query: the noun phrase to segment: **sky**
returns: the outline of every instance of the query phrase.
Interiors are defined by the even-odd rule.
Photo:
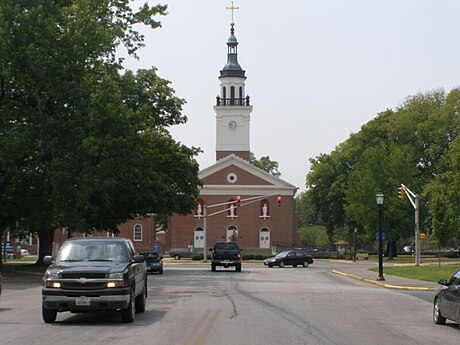
[[[268,156],[279,164],[282,179],[298,187],[300,193],[306,189],[305,180],[310,168],[309,159],[328,153],[385,109],[396,109],[408,96],[440,89],[447,91],[460,86],[460,0],[284,0],[234,0],[235,35],[238,40],[238,61],[246,73],[246,92],[251,98],[252,105],[250,150],[258,157]],[[159,76],[170,81],[178,96],[187,100],[183,113],[189,118],[186,124],[172,127],[170,132],[175,139],[188,146],[200,147],[204,151],[197,158],[201,170],[214,164],[216,144],[215,99],[219,92],[219,72],[226,63],[227,55],[226,43],[230,33],[231,0],[173,0],[160,2],[168,5],[168,15],[160,18],[162,28],[154,30],[138,27],[145,36],[145,47],[140,51],[138,60],[126,58],[124,67],[134,70],[157,66]],[[158,1],[146,1],[153,6]],[[137,0],[134,5],[146,2]]]

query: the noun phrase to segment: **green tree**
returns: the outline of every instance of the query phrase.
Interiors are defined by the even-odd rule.
[[[270,160],[269,156],[263,156],[259,159],[257,159],[255,155],[252,153],[250,155],[250,163],[257,167],[258,168],[267,172],[276,177],[280,177],[282,175],[279,171],[279,166],[278,162]]]
[[[169,82],[158,77],[155,69],[123,73],[122,62],[115,54],[118,46],[124,46],[132,56],[143,46],[143,36],[135,29],[139,23],[156,29],[160,24],[154,17],[166,14],[166,6],[153,6],[145,5],[136,11],[131,9],[129,0],[47,0],[27,1],[3,0],[0,5],[0,224],[11,229],[20,227],[39,232],[41,257],[51,253],[51,242],[55,228],[65,225],[77,230],[100,229],[116,229],[117,225],[131,217],[151,213],[186,213],[195,206],[199,186],[198,165],[194,158],[198,151],[175,142],[169,134],[167,127],[186,122],[186,117],[181,114],[184,101],[175,96]]]
[[[409,97],[398,109],[382,112],[374,119],[362,126],[361,130],[339,145],[329,154],[323,154],[312,160],[311,170],[307,176],[307,191],[310,195],[311,202],[322,223],[326,226],[331,240],[334,232],[342,226],[363,228],[367,231],[369,240],[373,239],[378,219],[374,197],[379,190],[385,194],[384,210],[385,208],[384,227],[388,240],[390,257],[396,249],[396,240],[412,236],[414,211],[408,200],[402,202],[396,198],[396,190],[402,182],[415,192],[424,195],[421,204],[421,219],[423,228],[429,227],[432,218],[434,227],[456,226],[454,214],[459,212],[452,207],[449,216],[445,207],[450,203],[455,204],[455,197],[441,197],[424,191],[431,182],[437,179],[444,181],[448,180],[451,189],[455,190],[456,185],[452,182],[455,178],[449,175],[456,171],[454,152],[450,154],[459,135],[459,111],[460,103],[459,90],[455,89],[447,95],[441,90]],[[440,187],[432,185],[431,191]],[[431,217],[427,216],[430,209]]]

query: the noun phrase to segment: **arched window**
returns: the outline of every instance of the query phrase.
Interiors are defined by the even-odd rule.
[[[231,106],[232,105],[234,104],[235,96],[235,87],[233,86],[231,86],[230,102]]]
[[[142,237],[143,233],[142,225],[138,224],[137,223],[134,227],[134,241],[142,241]]]
[[[195,209],[195,217],[202,218],[204,214],[204,201],[202,199],[198,199],[196,211]]]
[[[222,92],[223,104],[226,105],[226,88],[224,85]]]
[[[270,217],[270,207],[269,203],[267,199],[263,199],[260,203],[260,217],[267,218],[265,217]]]
[[[228,204],[225,205],[225,206],[227,209],[227,217],[232,217],[230,218],[236,217],[238,216],[237,212],[237,208],[236,201],[233,199],[231,199],[227,201],[232,203]]]
[[[239,105],[243,105],[243,89],[240,85],[239,90]]]

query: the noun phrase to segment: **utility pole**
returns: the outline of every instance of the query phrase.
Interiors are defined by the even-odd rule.
[[[420,265],[420,254],[421,250],[420,245],[420,231],[419,210],[419,205],[420,199],[419,194],[416,194],[415,197],[415,249],[415,265],[418,266]]]
[[[207,256],[208,252],[207,247],[207,218],[221,213],[227,212],[232,206],[236,208],[242,207],[238,204],[243,201],[245,202],[244,205],[247,205],[258,201],[264,198],[276,195],[277,194],[266,194],[268,195],[257,196],[249,198],[243,200],[239,195],[235,198],[238,200],[234,201],[226,202],[207,206],[207,204],[203,205],[203,246],[204,244],[203,253],[204,257],[202,261],[207,262]],[[226,205],[230,205],[229,208],[226,207],[222,210],[212,213],[208,215],[207,211],[207,207],[228,206]],[[281,200],[278,196],[277,202],[280,204]]]
[[[408,188],[403,184],[401,184],[401,186],[407,196],[413,207],[415,212],[415,264],[416,266],[420,266],[420,250],[421,252],[420,243],[420,223],[419,210],[420,198],[419,194],[414,193]],[[400,194],[400,198],[402,199],[401,196]]]

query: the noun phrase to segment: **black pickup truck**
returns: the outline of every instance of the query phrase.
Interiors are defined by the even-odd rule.
[[[72,312],[121,311],[121,315],[124,322],[133,322],[136,312],[141,313],[145,311],[147,294],[147,274],[145,260],[142,255],[135,255],[134,247],[130,239],[120,238],[86,238],[70,239],[64,242],[55,260],[50,255],[44,258],[44,264],[51,264],[46,271],[43,278],[42,301],[42,316],[45,323],[54,323],[58,312],[68,311]]]
[[[212,260],[211,267],[212,271],[216,271],[216,267],[218,266],[227,268],[234,265],[236,272],[241,272],[241,251],[239,247],[237,242],[216,242],[213,248],[209,249],[212,251]]]

